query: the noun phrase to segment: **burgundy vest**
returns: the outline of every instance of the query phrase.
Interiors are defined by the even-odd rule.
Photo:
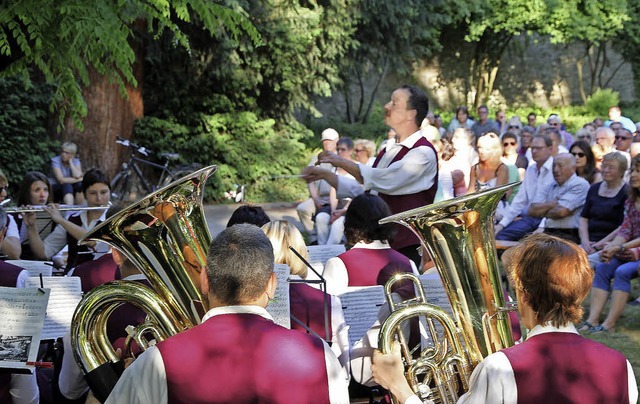
[[[323,344],[320,339],[300,332],[286,329],[260,316],[251,314],[225,314],[212,317],[199,325],[160,342],[157,346],[162,356],[166,372],[169,403],[329,403],[328,383]]]
[[[543,403],[547,404],[586,403],[628,403],[628,380],[626,359],[622,354],[601,344],[572,333],[554,332],[534,336],[522,343],[501,351],[506,355],[513,369],[517,386],[518,403]]]
[[[380,249],[353,248],[337,256],[344,262],[348,275],[349,281],[348,286],[367,286],[384,285],[395,274],[401,272],[407,272],[412,273],[410,260],[405,256],[391,248]]]
[[[94,255],[89,253],[89,248],[85,245],[78,245],[78,240],[73,237],[68,231],[66,234],[68,248],[68,252],[67,267],[69,269],[77,266],[85,262],[93,260]],[[79,215],[69,216],[68,221],[78,226],[82,227],[82,223],[81,216]]]
[[[0,286],[7,287],[16,287],[17,281],[19,275],[24,269],[20,267],[14,265],[0,260]]]
[[[332,331],[331,324],[331,295],[325,294],[321,291],[303,283],[290,283],[290,305],[291,315],[294,316],[322,338],[325,339],[327,330],[325,327],[324,314],[324,298],[326,295],[326,299],[329,340],[327,342],[331,342]],[[306,329],[291,318],[291,329],[309,333]]]
[[[82,291],[86,293],[94,288],[107,282],[115,280],[120,278],[119,275],[118,267],[114,261],[111,254],[106,254],[96,259],[80,264],[74,270],[73,275],[80,277],[81,281]]]
[[[394,214],[400,213],[411,209],[418,208],[433,203],[437,191],[438,181],[437,168],[433,184],[429,189],[412,194],[402,195],[389,195],[381,193],[377,194],[389,205],[390,210]],[[397,250],[406,247],[419,244],[419,240],[409,229],[402,225],[396,224],[397,233],[395,239],[390,245]],[[437,157],[437,152],[431,143],[425,137],[421,137],[411,148],[405,147],[393,158],[391,164],[401,160],[409,151],[418,147],[427,147],[431,148]],[[376,158],[373,167],[377,167],[382,157],[386,152],[386,148],[383,148]]]

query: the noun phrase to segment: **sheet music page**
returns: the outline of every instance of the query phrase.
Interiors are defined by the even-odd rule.
[[[6,262],[22,268],[28,271],[31,277],[39,277],[40,275],[49,277],[52,276],[53,267],[51,262],[40,261],[22,260],[8,260],[4,262]]]
[[[289,329],[291,328],[290,311],[289,286],[288,279],[290,275],[290,269],[288,265],[284,264],[274,264],[274,272],[276,272],[277,280],[277,285],[275,295],[273,299],[271,299],[266,309],[269,314],[273,317],[275,323]]]
[[[41,340],[61,338],[70,329],[71,321],[75,310],[82,297],[81,282],[79,277],[71,276],[73,277],[51,277],[43,278],[43,284],[45,288],[51,288],[51,293],[48,305]],[[30,278],[27,282],[27,287],[40,287],[40,278]]]
[[[384,295],[384,291],[382,286],[372,286],[368,287],[350,287],[348,292],[339,295],[341,300],[346,323],[349,327],[349,341],[351,348],[359,340],[363,337],[366,332],[371,328],[378,318],[378,313],[382,304],[387,304]]]
[[[329,259],[337,256],[346,251],[345,246],[343,245],[315,245],[311,246],[306,246],[309,254],[309,262],[314,269],[320,274],[323,274],[324,266]],[[311,271],[309,271],[307,279],[313,279],[315,280],[320,279]]]
[[[428,303],[440,307],[453,318],[453,313],[450,302],[439,274],[435,273],[420,275],[419,278],[422,284],[423,290]]]
[[[13,368],[28,369],[33,372],[33,366],[26,366],[27,361],[36,362],[48,301],[50,296],[50,289],[4,287],[0,287],[0,368]]]

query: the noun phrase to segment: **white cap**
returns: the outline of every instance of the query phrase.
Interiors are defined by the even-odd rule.
[[[333,140],[331,141],[337,140],[339,139],[339,135],[337,131],[336,130],[332,128],[327,128],[329,129],[325,129],[322,133],[322,141],[329,140]]]

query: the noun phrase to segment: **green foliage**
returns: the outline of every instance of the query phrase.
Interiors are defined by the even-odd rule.
[[[298,174],[307,161],[308,156],[301,141],[301,137],[311,135],[304,127],[296,123],[280,128],[276,127],[274,119],[261,119],[252,112],[240,112],[200,116],[201,126],[196,128],[157,118],[144,118],[136,122],[135,140],[157,152],[176,151],[191,161],[207,165],[214,164],[218,166],[218,171],[210,180],[206,190],[207,199],[224,203],[224,192],[234,190],[237,185],[246,185],[248,199],[253,202],[284,201],[297,200],[306,193],[306,185],[300,180],[284,180],[277,177]]]
[[[26,91],[23,82],[16,78],[0,79],[0,94],[4,94],[0,99],[0,168],[8,177],[11,189],[10,195],[15,195],[20,182],[25,172],[30,171],[40,171],[48,175],[50,168],[50,158],[58,152],[59,143],[49,138],[47,131],[48,118],[47,109],[53,95],[53,90],[50,86],[38,84],[32,86]]]
[[[47,82],[56,85],[52,104],[60,108],[60,122],[63,122],[65,114],[70,113],[78,126],[82,125],[79,118],[86,115],[87,109],[82,93],[82,87],[89,85],[89,71],[94,68],[98,73],[107,76],[119,85],[121,93],[126,96],[125,83],[137,85],[133,72],[135,35],[134,25],[141,22],[154,37],[169,31],[173,35],[174,43],[189,48],[189,42],[180,24],[197,18],[205,29],[212,33],[225,29],[231,32],[234,37],[238,37],[241,30],[248,33],[255,42],[260,37],[245,16],[208,0],[144,0],[118,1],[72,0],[42,3],[38,0],[25,0],[11,3],[0,12],[0,54],[12,60],[3,74],[10,76],[18,74],[29,84],[29,68],[36,68],[45,78]]]
[[[588,112],[596,116],[607,116],[608,110],[611,106],[619,106],[619,93],[610,89],[598,89],[588,98],[585,106]]]

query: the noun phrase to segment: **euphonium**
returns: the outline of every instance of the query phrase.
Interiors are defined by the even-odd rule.
[[[441,309],[428,303],[422,298],[417,301],[399,305],[389,302],[393,312],[383,325],[379,336],[379,347],[383,353],[389,353],[400,323],[412,317],[421,317],[431,335],[433,347],[422,351],[421,358],[413,359],[410,354],[412,349],[403,346],[402,350],[408,366],[408,381],[421,399],[431,398],[438,402],[457,402],[458,393],[468,390],[468,380],[473,369],[482,359],[492,353],[513,345],[513,338],[507,312],[514,307],[506,307],[497,261],[494,237],[493,216],[499,201],[509,189],[520,183],[514,183],[411,210],[382,219],[380,223],[397,222],[411,229],[420,239],[434,260],[452,308],[453,319]],[[436,392],[428,398],[429,390],[422,382],[436,387]],[[392,277],[389,284],[398,280]],[[440,336],[443,340],[436,340],[436,336]]]
[[[128,303],[138,306],[148,314],[147,321],[136,328],[132,336],[144,350],[147,344],[142,335],[152,334],[156,340],[161,340],[198,324],[205,310],[200,291],[200,271],[205,265],[206,251],[211,241],[202,205],[204,186],[208,177],[216,171],[216,166],[210,166],[182,178],[153,193],[110,218],[86,234],[80,242],[96,240],[105,242],[119,249],[137,267],[145,274],[153,290],[136,282],[116,281],[99,286],[84,296],[74,314],[71,330],[71,342],[76,360],[87,376],[88,383],[97,398],[102,401],[107,397],[123,370],[122,364],[107,338],[106,325],[109,315],[120,305]]]

